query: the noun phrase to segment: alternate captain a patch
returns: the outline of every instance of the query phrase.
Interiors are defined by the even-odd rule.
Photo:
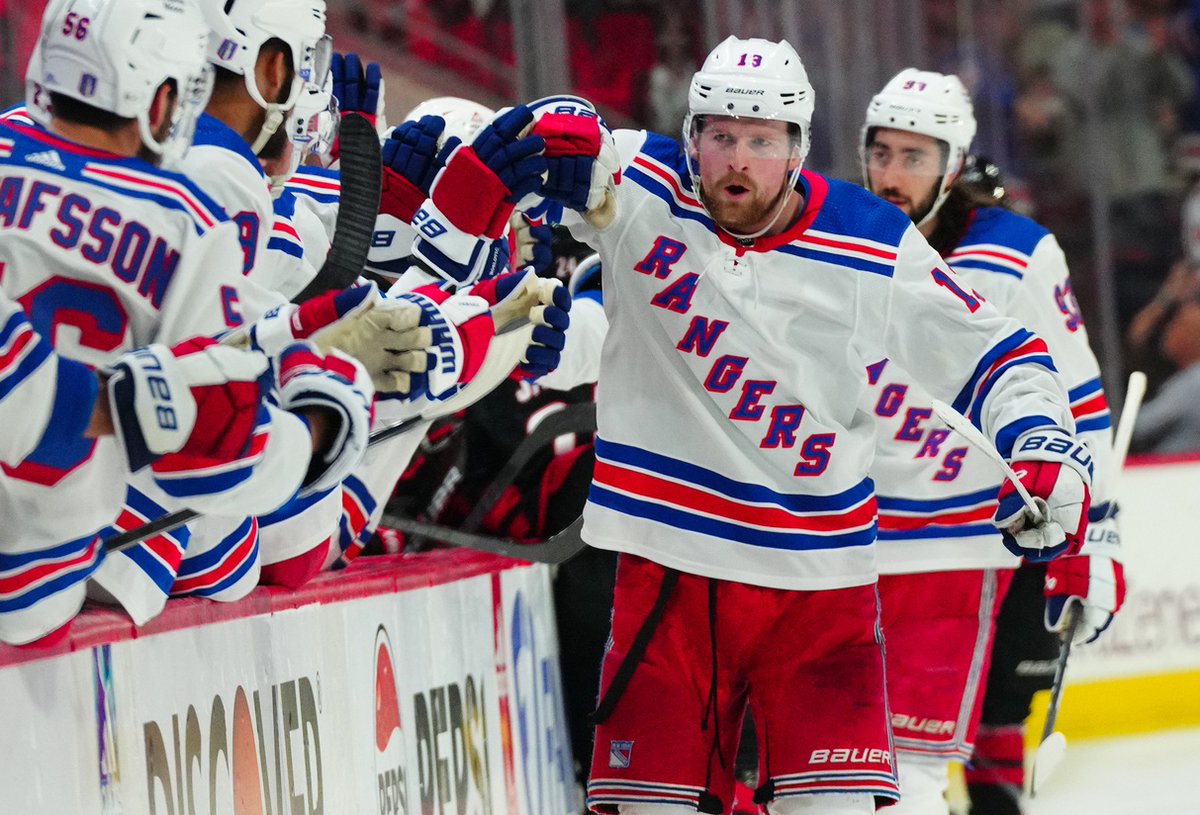
[[[611,768],[622,769],[628,769],[630,764],[633,741],[611,740],[610,745],[608,766]]]

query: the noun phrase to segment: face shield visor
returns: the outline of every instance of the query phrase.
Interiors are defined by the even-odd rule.
[[[703,205],[709,210],[709,203],[705,200],[704,179],[732,179],[747,176],[778,200],[773,217],[760,229],[747,234],[725,228],[738,239],[751,240],[765,234],[776,222],[786,206],[789,197],[788,192],[796,187],[806,152],[807,130],[796,123],[772,117],[754,117],[708,114],[690,114],[684,124],[684,139],[689,175]]]
[[[198,118],[206,108],[213,89],[214,69],[210,64],[205,64],[198,72],[189,76],[178,90],[168,132],[161,142],[156,140],[151,130],[147,111],[138,116],[139,130],[143,144],[153,153],[159,156],[159,165],[165,169],[175,169],[191,147]]]

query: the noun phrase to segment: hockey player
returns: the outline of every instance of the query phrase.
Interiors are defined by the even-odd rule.
[[[609,650],[604,660],[588,805],[598,812],[665,812],[683,806],[716,813],[731,805],[733,751],[746,703],[754,710],[762,769],[758,798],[777,812],[871,813],[879,800],[896,799],[875,588],[875,500],[867,470],[874,444],[873,419],[857,407],[868,385],[865,366],[888,356],[921,371],[924,385],[971,416],[1049,506],[1049,522],[1026,529],[1023,508],[1004,489],[994,523],[1012,530],[1015,543],[1046,556],[1080,546],[1086,520],[1090,460],[1073,436],[1070,409],[1040,340],[965,291],[905,215],[856,187],[803,170],[814,96],[798,54],[787,43],[729,38],[710,54],[691,85],[683,149],[666,137],[625,130],[608,137],[588,105],[563,97],[535,105],[535,133],[547,139],[548,172],[543,192],[582,214],[567,224],[602,256],[604,301],[611,324],[602,355],[595,476],[584,517],[587,542],[620,552]]]
[[[1058,586],[1047,582],[1047,568],[1053,564],[1024,562],[1017,568],[997,614],[990,660],[973,754],[964,772],[972,815],[1020,815],[1024,784],[1025,722],[1030,714],[1034,693],[1051,688],[1060,644],[1058,633],[1045,628],[1045,602],[1053,597],[1061,605],[1061,593],[1050,590]],[[955,186],[974,191],[986,202],[989,197],[1004,207],[1004,188],[999,168],[977,156],[971,158]],[[1088,526],[1089,547],[1100,543],[1107,534],[1115,544],[1119,539],[1114,523],[1098,523]],[[1093,607],[1101,599],[1088,596],[1084,602]],[[1114,568],[1120,573],[1119,563]]]
[[[933,415],[930,392],[917,383],[912,362],[884,358],[867,368],[870,385],[865,409],[879,422],[877,458],[871,470],[878,496],[880,595],[888,664],[888,692],[901,788],[897,813],[946,814],[947,763],[970,760],[979,716],[995,618],[1021,554],[991,522],[1001,476],[989,458],[960,439]],[[953,284],[975,301],[988,301],[1042,337],[1069,392],[1077,436],[1086,442],[1095,462],[1087,547],[1048,564],[1046,627],[1062,632],[1067,604],[1079,604],[1084,618],[1079,639],[1095,639],[1122,602],[1124,586],[1120,563],[1113,561],[1119,542],[1107,491],[1112,430],[1097,367],[1075,302],[1063,254],[1051,233],[964,185],[956,185],[976,129],[970,100],[958,77],[908,68],[898,74],[870,101],[860,139],[866,187],[904,212],[954,272]]]
[[[167,454],[226,463],[238,459],[250,442],[260,406],[260,380],[269,361],[259,353],[220,346],[208,339],[191,339],[170,350],[161,345],[137,349],[117,358],[103,372],[57,353],[50,342],[37,332],[19,306],[0,292],[0,427],[0,460],[8,477],[35,470],[39,463],[63,459],[96,439],[114,436],[131,471],[136,471]],[[6,537],[18,542],[28,518],[22,517],[5,502]],[[0,561],[12,556],[0,552]],[[108,508],[115,516],[117,505]]]
[[[0,134],[7,212],[0,249],[5,271],[0,285],[25,308],[33,323],[63,355],[98,367],[132,346],[226,331],[282,302],[245,279],[237,225],[228,221],[218,206],[185,179],[154,165],[174,160],[186,148],[195,118],[206,99],[205,28],[195,6],[148,0],[119,8],[110,0],[68,0],[51,7],[33,70],[52,103],[48,129],[11,122]],[[372,389],[361,366],[352,360],[292,346],[298,334],[279,332],[271,350],[280,408],[267,408],[251,451],[239,466],[198,471],[194,463],[175,459],[168,468],[160,462],[155,477],[159,488],[195,509],[254,514],[274,509],[294,494],[302,478],[315,490],[324,479],[336,484],[361,455],[365,443]],[[60,502],[74,488],[85,494],[72,523],[96,507],[94,528],[111,519],[111,491],[123,485],[111,447],[96,444],[48,462],[24,462],[25,470],[12,476],[8,489],[25,508],[43,501],[48,487]],[[298,315],[295,325],[320,342],[322,329],[359,334],[359,347],[387,353],[389,320],[360,297],[320,301]],[[45,514],[40,540],[66,540],[62,514]],[[147,551],[146,558],[178,561],[179,539],[165,552]],[[309,464],[314,442],[321,456]]]

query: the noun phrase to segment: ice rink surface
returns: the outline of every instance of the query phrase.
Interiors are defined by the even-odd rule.
[[[1200,730],[1177,730],[1145,735],[1070,743],[1064,760],[1037,798],[1026,802],[1025,815],[1200,815],[1200,797],[1195,786],[1200,782]]]

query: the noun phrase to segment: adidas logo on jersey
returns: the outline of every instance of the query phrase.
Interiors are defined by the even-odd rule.
[[[65,166],[58,152],[53,150],[50,150],[41,152],[30,154],[25,158],[29,163],[39,164],[57,170],[65,170]]]

